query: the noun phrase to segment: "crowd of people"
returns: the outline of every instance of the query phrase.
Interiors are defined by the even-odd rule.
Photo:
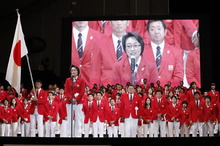
[[[73,128],[73,137],[151,137],[189,137],[191,134],[193,137],[202,136],[213,136],[218,133],[219,127],[220,114],[219,92],[215,90],[215,83],[211,83],[210,91],[206,91],[202,94],[198,88],[196,82],[192,82],[189,89],[183,86],[182,80],[179,85],[174,87],[170,81],[163,88],[158,80],[156,85],[147,83],[146,77],[143,84],[134,86],[128,82],[125,87],[120,84],[112,85],[108,84],[105,88],[102,83],[93,85],[91,89],[88,85],[84,85],[85,90],[81,99],[75,98],[80,96],[74,94],[74,98],[78,102],[72,101],[67,92],[67,89],[57,87],[56,85],[49,85],[48,90],[42,90],[42,81],[38,80],[35,82],[36,89],[29,92],[21,85],[21,92],[17,93],[9,85],[6,92],[2,84],[0,94],[1,99],[0,114],[0,129],[1,136],[18,136],[18,134],[28,137],[30,136],[35,137],[37,132],[38,137],[55,137],[55,133],[62,137],[70,137],[71,129],[70,121],[71,123],[71,111],[68,109],[72,102],[74,105]],[[77,125],[76,117],[80,113],[80,124]],[[83,105],[77,110],[76,104]],[[66,82],[65,87],[68,86]],[[80,128],[76,128],[80,125]]]

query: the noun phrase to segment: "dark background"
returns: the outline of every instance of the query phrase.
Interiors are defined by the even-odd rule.
[[[21,21],[25,38],[29,53],[30,62],[34,80],[39,79],[43,80],[43,88],[47,89],[49,83],[53,84],[56,83],[61,87],[65,81],[65,78],[69,76],[68,68],[70,64],[70,54],[71,22],[73,20],[79,20],[88,19],[92,20],[97,19],[130,19],[171,18],[175,19],[182,18],[200,18],[201,44],[201,69],[202,85],[203,89],[209,89],[211,81],[217,82],[217,90],[218,88],[218,63],[219,53],[217,53],[218,43],[217,37],[218,25],[215,15],[217,12],[217,4],[205,1],[194,1],[186,0],[182,1],[168,0],[20,0],[18,1],[4,1],[0,10],[0,63],[0,83],[7,85],[7,82],[4,80],[13,39],[17,20],[17,15],[15,9],[18,8],[21,15]],[[22,81],[25,85],[26,88],[31,89],[31,84],[29,72],[27,66],[26,60],[25,56],[22,60]]]

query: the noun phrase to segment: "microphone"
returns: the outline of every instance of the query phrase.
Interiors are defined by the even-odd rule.
[[[131,67],[132,73],[135,69],[135,56],[131,56]]]
[[[74,74],[72,74],[71,77],[72,81],[74,77]]]

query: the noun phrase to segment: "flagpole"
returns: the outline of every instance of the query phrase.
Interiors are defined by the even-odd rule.
[[[33,88],[35,89],[35,88],[33,80],[32,72],[30,66],[29,59],[28,55],[26,55],[27,63],[28,63],[28,67],[30,75]],[[35,96],[36,96],[36,95],[35,94]]]

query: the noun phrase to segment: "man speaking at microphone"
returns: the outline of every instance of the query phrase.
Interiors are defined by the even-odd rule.
[[[67,97],[67,105],[66,103],[67,111],[67,137],[70,137],[71,135],[71,127],[70,129],[71,124],[71,120],[73,120],[73,117],[71,117],[71,101],[73,104],[73,108],[75,111],[75,127],[73,124],[72,130],[75,129],[75,133],[72,134],[76,136],[74,137],[81,137],[82,130],[82,114],[83,116],[82,109],[82,98],[85,92],[85,82],[80,76],[79,78],[80,71],[78,67],[74,65],[71,65],[70,68],[71,77],[67,78],[65,84],[65,94]]]
[[[130,32],[123,36],[122,41],[123,48],[127,56],[128,57],[122,57],[122,59],[120,62],[116,62],[114,65],[113,70],[113,80],[116,85],[118,83],[124,86],[126,86],[127,81],[128,82],[132,83],[133,86],[138,85],[142,83],[144,78],[148,78],[149,83],[155,82],[157,78],[156,74],[157,70],[154,68],[154,64],[150,63],[146,61],[145,56],[142,55],[144,51],[144,42],[141,36],[138,34],[134,32]]]

